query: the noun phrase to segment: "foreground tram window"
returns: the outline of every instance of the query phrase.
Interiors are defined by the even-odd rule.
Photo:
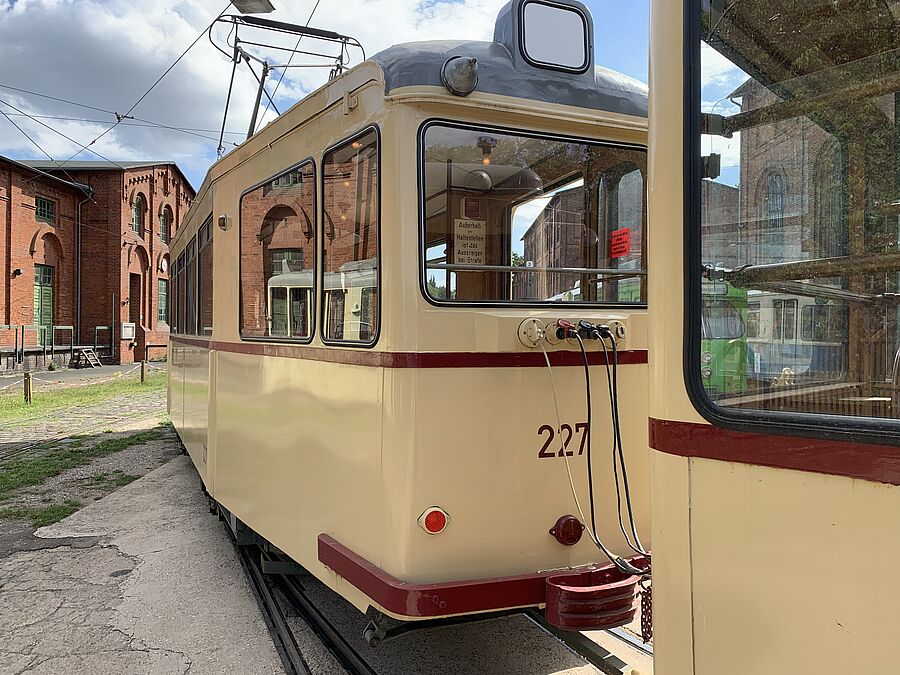
[[[370,129],[324,154],[323,162],[323,268],[323,341],[330,342],[373,344],[377,338],[379,317],[379,231],[379,198],[378,135],[376,129]]]
[[[646,302],[644,177],[646,173],[646,150],[639,148],[598,144],[475,127],[433,123],[424,129],[422,173],[422,240],[425,292],[431,301],[500,304],[570,303],[641,304]]]
[[[315,171],[311,161],[273,178],[244,195],[241,200],[240,244],[241,314],[241,334],[243,338],[309,341],[313,323],[315,271]]]
[[[879,418],[900,418],[900,154],[900,88],[896,75],[896,15],[866,3],[799,2],[786,4],[760,0],[720,3],[689,0],[700,29],[694,52],[699,61],[699,81],[692,83],[699,134],[693,139],[695,172],[691,187],[700,251],[694,251],[694,360],[690,365],[709,398],[721,408]],[[708,318],[727,316],[728,330],[708,334]]]

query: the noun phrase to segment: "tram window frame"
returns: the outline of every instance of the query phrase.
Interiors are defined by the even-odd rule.
[[[701,373],[701,357],[702,249],[702,183],[705,167],[701,150],[702,118],[701,47],[703,42],[701,16],[704,0],[683,0],[684,18],[683,102],[684,166],[683,184],[684,252],[684,289],[683,326],[685,337],[682,363],[685,389],[689,399],[701,416],[714,425],[737,431],[761,434],[785,435],[883,445],[900,446],[900,419],[805,412],[734,408],[722,406],[713,401],[703,384]]]
[[[319,167],[314,157],[308,156],[298,162],[256,183],[242,192],[239,199],[238,218],[238,296],[237,319],[239,336],[242,341],[298,344],[303,345],[310,345],[316,336],[319,283],[319,268],[320,260],[317,254],[320,233],[319,202]],[[312,187],[312,234],[311,245],[314,252],[312,256],[312,285],[308,310],[308,336],[304,337],[261,335],[263,336],[245,334],[243,325],[244,291],[242,280],[243,254],[243,227],[245,226],[243,214],[243,202],[245,197],[257,190],[263,189],[263,196],[267,196],[274,189],[273,184],[281,188],[301,183],[282,180],[296,172],[303,171],[307,166],[311,170],[312,178],[309,183]],[[268,264],[268,260],[262,259],[264,274]],[[286,247],[277,247],[271,250],[294,250]],[[290,293],[287,293],[287,307],[290,308]],[[268,287],[266,293],[268,304]]]
[[[382,216],[382,134],[378,124],[371,124],[325,148],[322,155],[319,183],[321,197],[319,211],[323,225],[321,245],[319,251],[320,276],[322,280],[321,289],[318,295],[320,336],[323,344],[331,346],[342,346],[360,348],[374,348],[380,337],[382,323],[383,297],[382,274],[383,258],[381,230]],[[372,132],[375,136],[375,164],[376,176],[374,192],[376,201],[374,213],[376,248],[375,287],[377,293],[376,302],[376,323],[368,341],[327,338],[326,322],[329,316],[327,290],[325,286],[326,263],[329,252],[326,248],[326,235],[324,223],[330,222],[325,211],[327,202],[325,181],[326,159],[329,155],[348,146]],[[347,300],[343,298],[342,305]],[[362,316],[362,306],[360,312]]]
[[[505,300],[461,300],[436,298],[428,292],[427,252],[437,246],[446,246],[446,242],[432,245],[426,248],[425,196],[425,171],[426,133],[431,126],[438,126],[489,133],[508,134],[563,143],[574,143],[616,149],[633,150],[643,153],[646,157],[645,173],[641,174],[643,184],[642,199],[642,215],[640,239],[642,251],[641,262],[643,266],[636,268],[645,274],[637,277],[640,281],[643,297],[647,298],[648,289],[649,247],[648,233],[650,228],[648,204],[649,147],[641,144],[600,140],[562,134],[549,133],[525,128],[467,122],[443,118],[430,118],[421,123],[417,136],[418,231],[419,271],[419,284],[421,294],[428,303],[436,307],[449,308],[552,308],[563,307],[575,309],[617,309],[642,310],[648,308],[648,301],[635,302],[602,300],[592,301],[572,301],[532,300],[525,301]],[[509,204],[512,211],[525,201]],[[619,181],[631,171],[619,176]]]
[[[214,299],[214,229],[212,225],[212,215],[210,214],[201,226],[198,233],[197,274],[197,335],[211,336],[213,332],[214,311],[213,307]],[[202,320],[208,303],[210,326],[202,326]],[[208,276],[209,286],[208,290],[204,283],[204,264],[208,262],[209,270]]]

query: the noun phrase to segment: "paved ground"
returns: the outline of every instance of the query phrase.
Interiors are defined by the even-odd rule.
[[[101,404],[74,406],[55,413],[49,419],[45,416],[17,422],[13,425],[0,429],[0,459],[9,458],[39,444],[75,435],[90,434],[151,419],[158,420],[166,413],[166,392],[159,390],[110,399]]]
[[[0,673],[193,673],[281,673],[281,666],[246,582],[235,550],[216,518],[210,516],[189,460],[182,455],[143,478],[92,504],[58,524],[37,531],[37,535],[53,548],[17,552],[0,561]]]

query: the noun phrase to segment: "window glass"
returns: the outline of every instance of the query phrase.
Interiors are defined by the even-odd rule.
[[[189,242],[186,248],[186,254],[184,275],[185,287],[185,313],[184,334],[193,335],[197,334],[197,270],[196,247],[196,235]]]
[[[213,230],[211,217],[201,227],[199,233],[199,261],[198,284],[198,335],[211,335],[213,331],[213,236]]]
[[[315,171],[311,161],[274,178],[244,195],[241,200],[240,244],[241,306],[240,311],[242,337],[308,340],[311,336],[311,322],[315,293]]]
[[[573,9],[539,2],[530,2],[525,4],[523,12],[524,17],[523,26],[525,55],[536,63],[573,70],[582,70],[587,64],[587,23],[581,14]]]
[[[187,333],[185,320],[186,314],[186,278],[185,274],[186,260],[186,251],[183,251],[178,258],[178,270],[177,309],[177,332],[183,334]]]
[[[56,219],[55,214],[55,202],[49,199],[41,197],[36,197],[35,202],[35,210],[36,220],[54,224]]]
[[[644,176],[646,172],[646,150],[561,140],[484,129],[431,125],[425,131],[422,200],[426,293],[435,301],[501,303],[646,303]]]
[[[157,319],[159,323],[168,323],[168,297],[169,281],[165,279],[158,279],[158,312]]]
[[[328,152],[323,159],[323,193],[324,235],[323,340],[370,344],[377,338],[379,315],[379,271],[378,267],[379,209],[378,138],[376,130],[372,129]]]
[[[160,216],[160,223],[159,230],[160,238],[163,243],[168,243],[170,238],[170,226],[172,214],[171,210],[166,206]]]
[[[723,3],[691,1],[700,18],[698,90],[701,135],[693,141],[700,172],[693,194],[699,197],[700,284],[721,283],[731,298],[742,294],[748,304],[744,341],[746,381],[740,396],[717,385],[716,358],[703,363],[711,308],[704,290],[697,310],[694,352],[702,357],[698,376],[717,405],[736,408],[900,419],[900,169],[900,85],[896,76],[896,38],[900,14],[865,3],[839,2],[774,3],[764,0]]]
[[[142,195],[138,194],[134,198],[132,206],[132,217],[131,221],[132,227],[132,231],[139,236],[142,236],[144,220],[144,201]]]

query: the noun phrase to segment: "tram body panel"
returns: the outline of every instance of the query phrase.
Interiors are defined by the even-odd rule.
[[[264,357],[223,351],[218,354],[217,441],[217,462],[215,498],[250,527],[327,581],[330,574],[317,562],[316,541],[318,534],[339,532],[362,555],[381,565],[386,495],[382,486],[381,447],[383,369],[292,358]]]
[[[896,637],[900,581],[892,571],[900,567],[900,540],[896,535],[896,519],[900,509],[900,489],[885,482],[690,456],[705,440],[701,428],[711,428],[692,403],[685,388],[685,258],[684,179],[686,128],[684,113],[684,3],[661,0],[651,2],[650,193],[651,224],[650,269],[650,389],[663,394],[650,397],[653,577],[654,665],[657,672],[674,675],[754,674],[768,672],[830,673],[891,671],[896,666],[887,646]],[[661,422],[675,426],[686,423],[683,436],[669,435],[668,452],[657,450],[662,439],[653,437]],[[759,435],[761,449],[785,437]],[[856,452],[862,466],[872,446],[862,446]]]

